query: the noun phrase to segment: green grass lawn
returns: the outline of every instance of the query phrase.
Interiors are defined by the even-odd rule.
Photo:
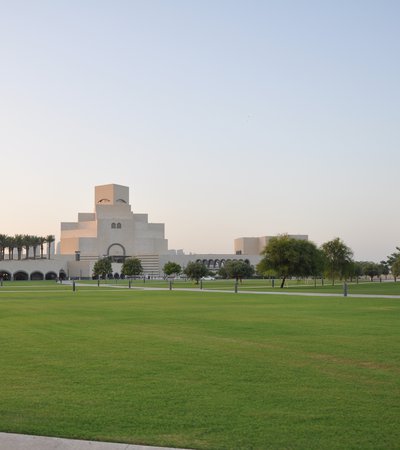
[[[25,289],[29,283],[12,292],[12,284],[0,288],[0,431],[199,449],[399,449],[400,438],[400,299],[309,297],[174,291],[138,291],[88,287],[73,292],[55,284],[42,284],[52,290]]]

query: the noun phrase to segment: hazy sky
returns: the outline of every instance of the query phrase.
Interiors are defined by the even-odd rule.
[[[235,237],[280,234],[306,234],[318,245],[337,236],[353,249],[357,260],[381,260],[400,245],[399,171],[400,167],[400,2],[386,0],[276,1],[170,0],[57,0],[0,0],[0,131],[2,203],[0,233],[55,234],[58,239],[61,221],[77,221],[77,213],[93,211],[94,185],[114,183],[130,186],[133,211],[148,213],[150,222],[164,222],[170,248],[182,248],[189,252],[232,252]]]

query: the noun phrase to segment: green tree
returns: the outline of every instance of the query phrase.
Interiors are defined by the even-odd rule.
[[[95,262],[93,269],[93,277],[97,278],[100,277],[104,279],[109,275],[112,274],[112,267],[111,258],[107,257],[99,259]]]
[[[37,249],[40,244],[40,237],[39,237],[35,235],[33,236],[31,236],[31,243],[33,251],[33,258],[36,259],[37,255]]]
[[[400,247],[398,246],[396,246],[396,250],[397,250],[387,257],[387,259],[386,263],[392,273],[393,277],[393,264],[395,264],[400,258]],[[395,279],[397,278],[396,276]]]
[[[38,238],[40,247],[40,258],[43,259],[44,257],[44,245],[46,241],[46,238],[42,236]]]
[[[50,259],[51,255],[51,246],[52,244],[55,240],[55,236],[53,235],[48,235],[47,237],[46,235],[47,249],[48,259]]]
[[[5,258],[5,250],[7,247],[7,242],[8,236],[4,234],[0,234],[0,260],[4,260]]]
[[[14,240],[15,246],[17,250],[18,260],[21,260],[22,254],[23,249],[25,244],[24,237],[23,235],[18,234],[14,236]]]
[[[29,259],[30,248],[34,246],[34,236],[28,235],[23,235],[23,245],[25,249],[25,259]]]
[[[169,261],[164,265],[163,270],[163,271],[167,276],[176,275],[182,272],[180,271],[182,270],[180,265],[174,262]]]
[[[390,268],[394,262],[400,257],[400,247],[397,246],[396,249],[397,251],[392,253],[392,254],[387,257],[387,264],[388,264]]]
[[[352,261],[349,266],[350,266],[350,270],[348,274],[349,275],[351,282],[353,279],[353,277],[355,277],[358,283],[359,276],[360,278],[363,274],[364,275],[363,263],[359,261]]]
[[[129,258],[124,261],[124,262],[122,266],[122,270],[121,271],[123,275],[128,276],[135,276],[140,275],[143,271],[142,265],[140,259],[136,258]]]
[[[332,280],[332,283],[334,286],[335,276],[337,276],[341,279],[345,276],[349,266],[351,264],[353,253],[351,249],[344,244],[339,238],[336,238],[323,244],[321,248],[324,255],[326,267],[329,274]]]
[[[378,264],[373,262],[368,261],[364,263],[363,264],[363,271],[365,275],[370,277],[371,282],[372,282],[375,276],[379,276],[381,273],[380,268]]]
[[[318,275],[322,269],[322,257],[320,251],[313,242],[302,240],[292,238],[286,235],[271,238],[263,252],[264,257],[257,266],[257,273],[268,275],[275,273],[282,279],[280,288],[283,288],[287,278],[293,276],[301,277],[314,276]]]
[[[220,267],[218,271],[218,274],[221,278],[226,279],[228,278],[228,274],[225,268],[225,265],[224,265]]]
[[[8,249],[8,258],[9,260],[13,260],[14,252],[15,247],[16,249],[16,240],[14,236],[7,236],[6,242],[6,246]]]
[[[201,277],[207,276],[209,272],[207,268],[203,263],[199,262],[189,262],[186,267],[184,271],[184,272],[187,276],[189,278],[196,281],[197,285]]]
[[[399,257],[393,260],[391,264],[391,271],[394,278],[395,283],[400,275],[400,255]]]
[[[385,280],[386,279],[390,272],[390,268],[388,262],[383,260],[384,261],[381,261],[379,265],[380,267],[381,274],[385,276]]]
[[[239,279],[242,283],[242,279],[251,277],[254,273],[254,268],[248,263],[243,261],[237,260],[230,260],[225,263],[224,267],[225,273],[226,271],[227,278],[235,278],[238,283]]]

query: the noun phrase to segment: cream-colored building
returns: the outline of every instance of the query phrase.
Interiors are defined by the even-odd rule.
[[[148,214],[141,214],[133,213],[129,201],[129,187],[113,184],[95,186],[95,204],[93,213],[78,213],[78,222],[62,222],[59,250],[59,255],[74,255],[79,251],[81,259],[97,259],[104,256],[110,256],[114,262],[123,262],[124,258],[140,255],[158,255],[168,252],[168,243],[165,237],[165,226],[161,223],[148,223]]]
[[[168,242],[165,238],[165,225],[161,223],[149,223],[147,214],[133,213],[129,200],[129,187],[113,184],[95,186],[94,205],[94,213],[78,213],[78,222],[62,222],[60,240],[57,253],[63,256],[69,255],[76,262],[70,264],[70,271],[74,276],[78,276],[82,273],[88,273],[97,259],[106,256],[110,257],[114,263],[122,263],[127,257],[139,257],[142,261],[142,265],[150,272],[158,272],[159,262],[159,255],[168,253]]]

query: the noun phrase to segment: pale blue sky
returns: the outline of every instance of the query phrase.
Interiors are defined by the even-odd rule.
[[[234,237],[294,233],[308,234],[317,245],[339,235],[354,251],[357,259],[381,260],[400,244],[400,209],[398,205],[400,154],[400,1],[277,1],[133,1],[49,1],[0,1],[0,128],[2,209],[0,233],[59,234],[59,222],[76,220],[78,211],[93,211],[93,185],[116,183],[130,186],[134,212],[147,212],[152,222],[165,222],[170,247],[195,252],[232,252]]]

